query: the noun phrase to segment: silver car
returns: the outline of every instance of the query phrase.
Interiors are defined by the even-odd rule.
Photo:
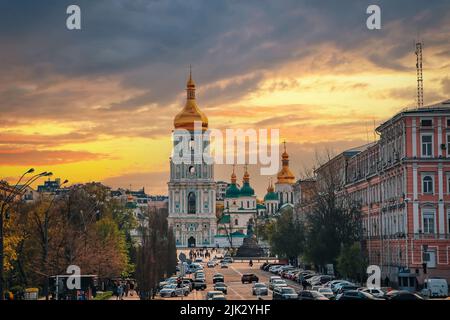
[[[190,291],[188,286],[182,286],[180,287],[176,284],[170,284],[168,285],[167,285],[160,290],[160,296],[163,297],[171,297],[182,296],[186,296],[189,294],[189,290]]]
[[[255,295],[260,296],[264,295],[268,295],[268,288],[266,284],[264,283],[254,283],[254,284],[252,288],[252,294]]]

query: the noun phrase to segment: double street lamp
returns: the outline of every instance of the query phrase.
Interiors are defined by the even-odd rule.
[[[7,213],[10,208],[11,204],[14,200],[16,196],[22,194],[22,192],[39,178],[52,176],[52,172],[44,172],[31,176],[24,184],[19,186],[19,183],[24,179],[25,175],[34,173],[34,168],[30,168],[30,169],[23,173],[20,178],[12,188],[5,188],[5,193],[4,199],[0,199],[1,203],[0,210],[0,300],[4,300],[4,234],[4,216],[10,215]],[[9,192],[9,194],[5,195]]]

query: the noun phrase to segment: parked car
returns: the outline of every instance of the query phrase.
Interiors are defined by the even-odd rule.
[[[381,289],[373,288],[360,288],[357,290],[368,293],[372,295],[377,298],[384,298],[385,296],[385,291],[384,293]]]
[[[261,283],[257,282],[253,284],[252,290],[252,294],[255,295],[268,295],[268,288],[266,284],[265,283]]]
[[[339,292],[340,293],[339,291],[342,287],[347,286],[355,287],[352,289],[357,290],[358,287],[351,283],[347,281],[343,282],[340,282],[332,287],[332,289],[335,294]]]
[[[247,273],[242,275],[241,280],[242,284],[246,283],[246,282],[250,283],[254,282],[258,282],[259,280],[259,279],[255,274],[251,273]]]
[[[203,263],[203,258],[196,258],[195,261],[195,263]]]
[[[334,295],[331,289],[326,287],[323,287],[319,288],[317,292],[323,295],[327,298],[330,299],[334,299]]]
[[[221,282],[216,282],[214,285],[214,290],[216,291],[220,291],[224,293],[225,294],[227,294],[227,285],[225,283]]]
[[[423,300],[423,298],[416,294],[405,290],[393,290],[387,293],[386,294],[386,298],[389,300]]]
[[[317,293],[319,289],[323,287],[322,286],[316,285],[314,286],[312,286],[311,291],[316,291]]]
[[[209,268],[214,268],[216,265],[214,261],[213,260],[209,260],[211,261],[208,261],[207,266]]]
[[[332,280],[333,278],[332,276],[328,275],[320,275],[313,278],[315,279],[310,281],[311,285],[322,285]]]
[[[165,280],[166,281],[161,281],[159,284],[159,288],[161,289],[165,286],[169,284],[176,284],[177,282],[178,277],[176,276],[172,276],[174,277],[171,277]]]
[[[180,287],[176,284],[169,284],[165,286],[160,290],[160,296],[163,297],[168,297],[183,296],[187,296],[189,293],[189,288],[186,286],[180,286]]]
[[[190,279],[183,278],[181,284],[182,282],[182,285],[186,286],[190,289],[188,290],[191,291],[193,290],[193,280],[189,278]]]
[[[294,289],[290,287],[286,286],[276,286],[273,290],[273,300],[289,300],[296,299],[299,297],[298,296]]]
[[[224,294],[220,291],[210,291],[208,292],[207,292],[206,296],[206,300],[212,300],[212,298],[216,295],[224,296],[222,295]]]
[[[448,284],[446,279],[434,277],[432,278],[425,279],[424,283],[424,287],[421,291],[421,295],[428,297],[447,297],[448,295]]]
[[[213,282],[214,284],[218,282],[222,282],[223,284],[224,280],[224,276],[222,274],[218,273],[214,274],[213,278]]]
[[[211,299],[208,300],[227,300],[225,296],[226,295],[220,294],[215,294],[217,295],[213,295]]]
[[[352,284],[348,285],[350,284],[346,284],[341,286],[340,286],[338,290],[337,289],[337,294],[340,294],[345,292],[348,291],[353,290],[351,291],[356,290],[356,292],[358,288],[359,287]]]
[[[228,268],[228,263],[224,262],[222,262],[220,266],[222,268]]]
[[[307,290],[303,290],[299,292],[298,296],[298,300],[329,300],[325,296],[320,293],[316,291]]]
[[[274,279],[273,281],[269,283],[269,289],[274,290],[275,287],[280,286],[287,286],[287,284],[285,280],[281,279]]]
[[[383,299],[376,298],[372,295],[368,293],[362,291],[354,290],[348,290],[341,293],[336,296],[336,300],[381,300]]]
[[[198,279],[193,281],[193,289],[198,290],[205,290],[207,287],[206,281],[203,279]]]

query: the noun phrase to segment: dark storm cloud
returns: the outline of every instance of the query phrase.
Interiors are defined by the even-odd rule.
[[[346,62],[345,52],[358,51],[366,55],[366,59],[379,67],[400,70],[407,68],[401,61],[411,50],[412,41],[420,28],[421,35],[429,35],[428,44],[433,45],[432,33],[438,30],[448,16],[449,1],[326,1],[296,0],[266,1],[208,0],[134,1],[117,0],[75,1],[82,8],[82,31],[69,31],[65,29],[66,7],[74,1],[59,0],[47,1],[3,1],[0,5],[0,40],[2,44],[0,59],[3,73],[13,80],[20,78],[20,66],[28,69],[27,79],[39,84],[56,76],[78,78],[86,81],[98,77],[118,76],[123,88],[137,89],[142,92],[112,104],[110,110],[133,110],[148,104],[167,105],[175,100],[183,85],[189,63],[194,65],[195,78],[200,85],[234,77],[274,70],[281,64],[317,53],[313,47],[322,44],[332,44],[341,50],[343,54],[325,62],[331,67]],[[215,88],[203,96],[213,102],[232,100],[258,87],[261,78],[250,79],[223,90]],[[0,99],[9,101],[10,108],[29,108],[32,103],[49,97],[30,97],[28,92],[20,91],[0,93]],[[383,28],[376,32],[367,30],[365,8],[372,3],[381,4]],[[62,108],[58,97],[53,97],[53,101],[41,107],[38,115],[75,110]],[[448,56],[449,48],[441,45],[440,54]],[[384,48],[372,47],[374,41],[380,41]],[[61,96],[71,96],[72,92],[62,92]]]

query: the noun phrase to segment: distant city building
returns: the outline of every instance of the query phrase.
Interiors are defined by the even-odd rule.
[[[217,181],[216,184],[216,200],[218,201],[222,201],[224,200],[226,191],[228,187],[228,183],[223,181]]]

